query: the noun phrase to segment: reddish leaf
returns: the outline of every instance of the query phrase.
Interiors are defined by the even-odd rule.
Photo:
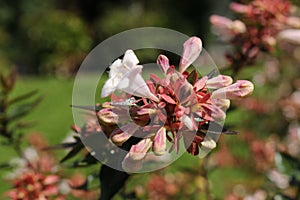
[[[160,94],[159,96],[163,98],[161,99],[163,99],[167,102],[172,104],[176,104],[176,102],[169,96],[165,94]]]

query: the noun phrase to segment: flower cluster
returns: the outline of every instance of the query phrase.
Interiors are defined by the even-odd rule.
[[[230,65],[237,71],[242,67],[253,63],[259,52],[273,52],[275,48],[274,48],[277,42],[277,36],[280,31],[287,29],[296,29],[300,28],[300,18],[291,15],[294,8],[290,2],[286,0],[252,0],[249,4],[231,3],[230,7],[232,11],[240,15],[240,20],[233,21],[225,17],[217,15],[212,15],[210,19],[213,31],[224,40],[234,46],[235,48],[234,52],[225,54]],[[286,33],[281,34],[281,38],[285,39]],[[297,34],[293,32],[292,34]]]
[[[76,187],[80,186],[84,180],[78,178],[74,179],[75,177],[69,180],[61,176],[59,169],[52,154],[40,150],[47,146],[45,141],[40,135],[36,134],[31,134],[29,137],[29,142],[31,146],[24,149],[23,153],[23,157],[19,158],[13,158],[9,163],[12,168],[13,166],[13,171],[6,175],[6,179],[12,183],[13,188],[5,194],[12,200],[44,200],[48,199],[63,200],[68,197],[72,197],[85,198],[88,192],[77,190]]]
[[[103,108],[98,113],[99,120],[103,130],[114,144],[121,146],[131,137],[140,138],[136,144],[132,145],[129,152],[124,159],[122,165],[125,171],[141,168],[141,162],[151,148],[155,155],[164,155],[167,150],[167,140],[171,143],[169,150],[170,152],[174,150],[178,151],[179,147],[179,140],[182,138],[187,152],[197,156],[201,151],[208,151],[214,148],[216,144],[213,138],[207,134],[210,123],[215,123],[223,121],[226,116],[225,112],[230,104],[230,99],[240,99],[252,93],[253,89],[253,83],[245,80],[239,80],[234,83],[231,77],[224,75],[214,75],[214,73],[200,77],[196,69],[190,72],[187,69],[199,56],[202,50],[202,43],[200,39],[196,37],[192,37],[183,44],[183,52],[178,72],[174,66],[169,64],[168,58],[163,55],[158,56],[157,63],[165,76],[162,78],[150,73],[150,80],[145,81],[141,75],[142,65],[138,65],[139,61],[132,50],[126,50],[123,60],[117,59],[110,67],[109,79],[102,89],[102,98],[111,95],[112,102],[107,102],[103,104]],[[118,90],[126,93],[112,93]]]
[[[15,171],[7,175],[8,179],[13,182],[13,189],[7,193],[11,200],[28,200],[47,199],[52,198],[57,200],[61,200],[65,199],[64,194],[60,191],[61,177],[54,172],[55,171],[54,158],[48,154],[39,155],[37,151],[34,147],[28,147],[24,152],[24,158],[16,158],[11,161],[11,165],[15,167]]]

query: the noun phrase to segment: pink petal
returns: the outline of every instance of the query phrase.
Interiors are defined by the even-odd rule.
[[[214,89],[216,89],[228,86],[228,85],[232,84],[233,81],[231,77],[229,76],[223,75],[219,75],[217,76],[212,78],[208,80],[207,81],[207,88]]]
[[[165,56],[163,55],[159,55],[157,59],[157,63],[162,71],[166,74],[167,72],[169,67],[170,67],[169,63],[169,59]]]
[[[231,99],[236,99],[245,97],[249,95],[253,92],[254,86],[250,81],[244,80],[238,80],[237,82],[231,85],[217,90],[212,93],[212,97],[210,98]]]
[[[166,129],[163,127],[161,127],[158,131],[155,137],[154,136],[153,145],[153,150],[156,155],[163,155],[165,153],[166,149]]]
[[[201,40],[197,37],[191,37],[185,42],[183,46],[184,46],[182,57],[180,62],[179,71],[182,73],[198,58],[202,50],[202,44]]]

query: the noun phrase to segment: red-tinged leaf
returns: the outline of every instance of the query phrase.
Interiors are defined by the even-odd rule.
[[[212,94],[211,92],[209,93],[208,93],[202,97],[202,98],[199,103],[204,103],[208,100],[209,100]]]
[[[176,104],[176,102],[169,96],[165,94],[160,94],[159,96],[167,102],[171,104]]]
[[[13,69],[12,69],[10,73],[6,76],[5,76],[2,74],[0,74],[0,80],[4,90],[7,92],[11,91],[13,88],[15,84],[16,80],[17,72],[15,68]]]
[[[161,79],[155,75],[151,73],[150,75],[150,79],[155,83],[160,84],[161,83]]]
[[[154,95],[156,92],[156,88],[153,82],[151,81],[146,81],[148,87],[151,93],[152,92]]]

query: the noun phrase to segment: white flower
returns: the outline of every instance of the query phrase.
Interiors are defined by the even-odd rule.
[[[106,82],[102,89],[101,97],[105,97],[108,96],[116,90],[121,90],[130,94],[141,97],[145,97],[151,99],[155,101],[160,101],[155,95],[151,93],[146,83],[141,75],[142,65],[138,65],[139,61],[136,56],[132,50],[127,50],[122,61],[119,59],[114,62],[110,67],[109,78]]]

